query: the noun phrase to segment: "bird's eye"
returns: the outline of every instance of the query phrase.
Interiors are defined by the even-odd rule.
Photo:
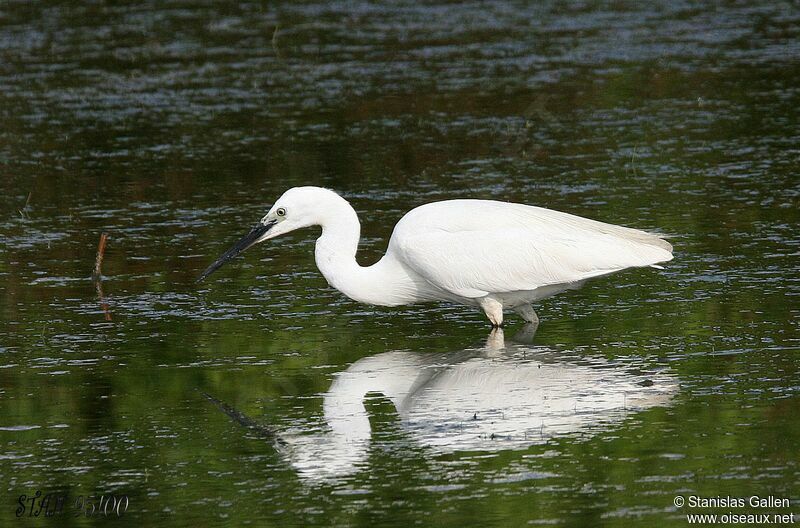
[[[278,208],[276,211],[277,216],[282,217],[284,217],[286,214],[286,209],[284,208]]]

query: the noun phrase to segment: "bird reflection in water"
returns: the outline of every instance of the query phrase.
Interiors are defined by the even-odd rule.
[[[407,438],[435,454],[463,451],[494,451],[523,448],[546,442],[549,438],[579,433],[595,433],[619,423],[632,413],[668,404],[678,388],[677,380],[666,371],[642,372],[602,358],[585,358],[548,347],[518,344],[529,340],[535,328],[529,325],[507,342],[501,329],[493,330],[484,346],[453,352],[436,354],[394,351],[363,358],[335,376],[330,388],[323,396],[324,429],[311,432],[296,429],[277,431],[256,426],[273,437],[279,449],[302,478],[310,480],[336,479],[359,471],[368,458],[373,432],[366,400],[377,393],[390,401],[397,413],[399,427]],[[236,411],[214,401],[236,420],[244,423]]]

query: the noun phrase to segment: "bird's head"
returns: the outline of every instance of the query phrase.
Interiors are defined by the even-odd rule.
[[[286,191],[251,230],[213,263],[199,276],[198,281],[202,280],[226,263],[247,249],[259,243],[301,228],[321,224],[323,216],[333,203],[344,202],[342,197],[330,190],[318,187],[295,187]]]

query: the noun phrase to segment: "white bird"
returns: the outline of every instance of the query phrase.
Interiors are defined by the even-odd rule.
[[[672,259],[672,246],[660,237],[643,231],[604,223],[539,207],[489,200],[463,199],[434,202],[417,207],[404,215],[394,228],[385,256],[372,266],[360,266],[355,259],[360,237],[360,225],[356,212],[346,200],[331,190],[308,186],[292,188],[285,192],[254,228],[201,274],[201,280],[246,249],[258,243],[304,227],[319,225],[323,232],[316,242],[315,257],[317,266],[329,284],[353,300],[374,305],[393,306],[432,301],[448,301],[481,308],[494,327],[502,325],[504,309],[514,309],[526,322],[537,323],[538,317],[530,304],[565,290],[580,287],[586,279],[613,273],[627,268],[652,266]]]

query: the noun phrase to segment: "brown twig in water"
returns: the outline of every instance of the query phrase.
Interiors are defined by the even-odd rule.
[[[95,266],[92,274],[92,278],[94,282],[101,307],[104,313],[104,317],[107,322],[112,320],[109,306],[105,299],[102,288],[102,265],[108,237],[108,233],[102,233],[100,237],[96,258]]]
[[[99,241],[94,270],[92,274],[93,280],[97,281],[101,281],[101,269],[108,237],[107,233],[102,233],[100,236],[100,241]]]

